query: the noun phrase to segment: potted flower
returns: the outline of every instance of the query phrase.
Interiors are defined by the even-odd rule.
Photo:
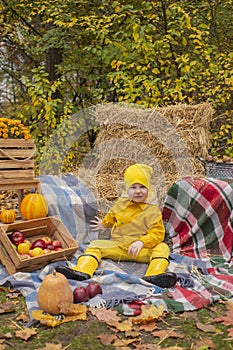
[[[0,170],[0,179],[30,178],[34,178],[34,156],[36,149],[34,141],[31,137],[28,129],[20,120],[1,117],[0,120],[0,157],[1,161]]]
[[[2,117],[1,119],[0,117],[0,138],[5,139],[22,139],[26,140],[30,139],[30,135],[29,130],[24,124],[22,124],[20,120],[5,118],[6,117]]]

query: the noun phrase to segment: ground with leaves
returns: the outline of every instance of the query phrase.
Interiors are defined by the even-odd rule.
[[[52,350],[76,350],[99,349],[128,350],[132,349],[139,350],[156,350],[163,349],[178,350],[182,349],[205,350],[209,349],[226,350],[233,349],[233,302],[229,301],[214,304],[211,307],[191,312],[185,312],[180,314],[164,313],[162,307],[156,308],[152,305],[144,305],[140,315],[126,317],[119,314],[116,309],[88,309],[83,305],[62,305],[63,311],[68,317],[72,317],[69,322],[61,322],[52,326],[39,323],[33,327],[28,328],[24,326],[29,321],[28,314],[24,298],[20,293],[12,289],[0,287],[0,350],[9,349],[21,349]]]

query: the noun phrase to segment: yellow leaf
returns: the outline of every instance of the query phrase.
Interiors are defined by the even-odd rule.
[[[113,326],[119,330],[120,332],[131,331],[132,329],[132,324],[131,320],[126,320],[122,322],[113,322],[112,321],[111,326]]]
[[[82,312],[74,315],[67,316],[63,319],[57,319],[56,317],[49,314],[44,314],[42,310],[34,310],[33,312],[32,310],[31,316],[36,320],[40,321],[41,323],[42,324],[51,327],[55,327],[61,324],[72,321],[82,320],[86,320],[87,318],[86,312]]]
[[[182,37],[182,43],[185,47],[187,44],[187,39],[184,37]]]
[[[63,349],[61,344],[47,343],[46,342],[46,346],[44,348],[40,348],[37,350],[61,350]]]
[[[21,338],[19,339],[27,340],[32,337],[32,336],[37,334],[37,331],[33,328],[25,328],[25,329],[17,331],[15,333],[16,338]]]
[[[59,304],[59,308],[61,313],[66,315],[67,316],[72,316],[80,314],[86,314],[87,310],[87,307],[85,305],[81,304],[75,304],[66,302],[62,302]]]
[[[164,310],[164,306],[162,305],[158,307],[158,308],[153,305],[142,305],[142,312],[139,316],[131,317],[132,322],[135,323],[141,324],[146,323],[159,318],[163,315]]]

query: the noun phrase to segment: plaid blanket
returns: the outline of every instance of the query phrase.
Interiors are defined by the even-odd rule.
[[[112,306],[135,299],[139,299],[157,306],[163,304],[166,310],[172,310],[176,312],[193,310],[205,307],[222,298],[231,298],[233,294],[233,271],[231,255],[232,249],[232,217],[233,191],[231,182],[212,179],[202,179],[187,177],[177,181],[169,190],[163,208],[163,215],[168,239],[171,243],[171,249],[169,270],[177,273],[178,282],[174,289],[163,290],[148,283],[142,279],[147,266],[142,264],[120,262],[116,263],[108,260],[102,261],[95,274],[91,280],[97,281],[101,284],[104,293],[102,298],[91,299],[89,305],[99,307],[108,305]],[[73,212],[74,218],[69,222],[67,214],[78,201],[84,213],[84,203],[88,204],[89,209],[95,209],[92,195],[88,197],[81,197],[80,190],[81,184],[71,177],[68,182],[63,179],[48,177],[42,179],[42,187],[45,195],[49,200],[49,204],[52,209],[50,215],[59,214],[75,238],[81,237],[83,243],[70,262],[74,266],[78,257],[85,248],[85,242],[94,239],[86,227],[87,236],[83,236],[76,224],[80,219],[80,209]],[[0,264],[0,273],[1,285],[10,283],[13,287],[21,291],[25,297],[29,312],[38,308],[37,301],[37,290],[43,279],[59,262],[48,265],[41,270],[30,273],[19,272],[11,276],[8,275],[4,267]],[[70,280],[71,287],[75,288],[79,285],[84,285],[91,281],[79,282]],[[81,218],[87,225],[86,213]]]
[[[194,283],[193,287],[186,289],[177,285],[176,288],[170,291],[173,300],[167,301],[172,305],[175,310],[187,310],[197,309],[208,305],[222,297],[231,298],[233,295],[233,269],[232,264],[233,234],[233,179],[224,180],[209,178],[184,177],[173,184],[170,188],[165,199],[162,212],[167,237],[171,246],[171,261],[170,268],[177,272],[181,271],[184,265]]]
[[[93,240],[98,238],[98,234],[90,230],[90,221],[97,213],[97,206],[94,194],[84,184],[71,174],[66,174],[61,177],[57,176],[45,175],[40,177],[42,193],[46,197],[49,207],[49,216],[58,215],[64,224],[79,244],[88,244]]]
[[[196,258],[207,258],[212,256],[220,256],[227,262],[231,261],[232,256],[233,238],[233,180],[228,182],[212,178],[205,179],[203,178],[184,177],[172,185],[167,194],[163,208],[163,217],[167,235],[171,240],[172,252],[190,256]]]

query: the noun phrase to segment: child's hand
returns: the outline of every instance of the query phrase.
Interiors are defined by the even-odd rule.
[[[93,231],[104,230],[105,230],[105,228],[102,223],[102,221],[99,217],[95,216],[95,220],[93,220],[89,221],[93,223],[93,224],[89,226],[91,227]]]
[[[140,252],[144,245],[145,244],[141,241],[135,241],[137,242],[133,242],[130,246],[128,250],[128,255],[131,255],[132,257],[136,257]]]

